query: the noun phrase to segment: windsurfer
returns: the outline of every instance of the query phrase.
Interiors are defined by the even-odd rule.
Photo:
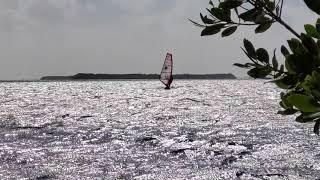
[[[170,86],[173,80],[172,71],[173,65],[172,58],[172,54],[168,53],[167,53],[163,66],[162,70],[159,77],[160,81],[166,86],[165,89],[170,89]]]
[[[168,82],[165,88],[166,89],[170,89],[170,86],[173,80],[173,77],[171,75],[170,78],[169,77]]]

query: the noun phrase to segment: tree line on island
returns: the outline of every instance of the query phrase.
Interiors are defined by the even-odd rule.
[[[41,77],[41,80],[78,80],[97,79],[159,79],[159,75],[157,74],[104,74],[84,73],[80,73],[70,76],[47,76]],[[173,75],[174,80],[175,79],[238,79],[232,74],[229,73],[225,74],[177,74]]]

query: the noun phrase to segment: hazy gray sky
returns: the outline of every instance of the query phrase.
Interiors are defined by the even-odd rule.
[[[211,37],[200,37],[201,29],[192,25],[186,18],[199,20],[199,12],[204,12],[209,0],[0,0],[0,79],[36,79],[46,75],[71,75],[78,72],[107,73],[159,73],[167,51],[172,52],[174,60],[174,73],[233,73],[239,76],[243,76],[245,71],[232,66],[233,63],[247,61],[240,48],[244,36],[253,41],[257,46],[268,48],[269,52],[274,48],[279,48],[281,44],[286,44],[286,39],[292,36],[282,27],[275,25],[266,34],[255,36],[253,29],[240,28],[237,33],[230,37],[223,39],[217,36]],[[298,31],[302,31],[305,23],[314,23],[318,16],[307,9],[302,0],[286,0],[283,18]]]

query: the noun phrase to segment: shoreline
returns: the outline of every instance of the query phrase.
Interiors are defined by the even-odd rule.
[[[49,82],[87,82],[104,81],[159,81],[159,79],[72,79],[68,80],[0,80],[0,83],[20,83],[37,82],[44,82],[42,83]],[[174,79],[174,81],[178,81],[193,80],[201,81],[218,80],[251,80],[249,79]]]
[[[74,75],[68,76],[45,76],[40,78],[40,80],[93,80],[91,79],[98,80],[108,80],[113,79],[117,80],[138,79],[144,79],[142,80],[149,79],[159,79],[159,75],[157,74],[103,74],[83,73],[79,73]],[[173,77],[175,79],[237,79],[237,77],[230,73],[226,73],[228,74],[174,74]]]

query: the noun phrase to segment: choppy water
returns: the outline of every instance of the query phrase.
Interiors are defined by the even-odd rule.
[[[275,114],[278,109],[278,94],[271,84],[264,84],[259,81],[241,81],[175,81],[172,90],[164,90],[159,81],[116,81],[4,83],[0,83],[0,156],[0,179],[82,179],[86,178],[109,179],[313,179],[320,178],[320,138],[312,133],[312,125],[304,125],[294,122],[293,117],[284,117]]]

